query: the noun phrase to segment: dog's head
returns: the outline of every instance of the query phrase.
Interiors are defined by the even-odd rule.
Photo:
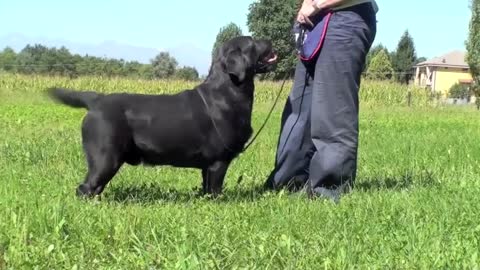
[[[271,41],[262,39],[257,40],[247,36],[240,36],[229,40],[222,45],[217,52],[217,56],[215,61],[220,62],[223,71],[230,75],[233,80],[240,83],[250,78],[253,78],[255,74],[270,72],[274,69],[274,65],[277,61],[277,56],[273,49]]]

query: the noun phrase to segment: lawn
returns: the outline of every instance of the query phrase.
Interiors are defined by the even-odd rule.
[[[455,108],[422,105],[425,101],[419,96],[413,99],[422,101],[406,108],[401,94],[387,94],[387,90],[400,92],[385,84],[366,84],[361,112],[358,180],[354,192],[344,197],[338,205],[323,200],[311,201],[301,194],[278,193],[262,193],[259,189],[272,168],[279,125],[281,102],[257,142],[234,162],[227,175],[225,194],[216,200],[197,197],[196,193],[201,183],[199,171],[164,167],[151,168],[124,166],[108,186],[100,200],[81,200],[75,196],[75,189],[87,170],[80,143],[80,124],[85,111],[56,105],[41,98],[40,93],[45,85],[56,83],[88,86],[108,90],[119,86],[107,80],[90,84],[77,81],[0,76],[0,207],[0,269],[304,269],[479,269],[480,265],[480,113],[469,107]],[[259,127],[266,116],[278,85],[261,84],[254,114],[254,127]],[[129,81],[140,93],[144,84]],[[382,98],[371,98],[372,91],[378,93]],[[391,102],[381,107],[379,100]]]

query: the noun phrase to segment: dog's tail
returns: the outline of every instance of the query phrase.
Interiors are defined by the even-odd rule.
[[[76,91],[67,89],[59,88],[48,88],[47,93],[52,99],[56,101],[75,108],[84,108],[89,109],[96,104],[98,100],[103,95],[92,91]]]

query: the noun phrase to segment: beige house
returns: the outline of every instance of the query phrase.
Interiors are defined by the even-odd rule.
[[[432,92],[441,94],[443,97],[447,97],[450,89],[454,84],[459,83],[470,85],[473,82],[472,77],[469,71],[469,67],[465,60],[466,53],[461,51],[453,51],[442,56],[433,58],[429,60],[419,63],[414,66],[415,72],[415,76],[414,81],[415,85],[433,90]]]

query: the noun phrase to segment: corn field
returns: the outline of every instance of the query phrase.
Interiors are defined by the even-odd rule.
[[[156,94],[170,94],[195,87],[201,82],[191,82],[175,80],[141,80],[121,78],[83,77],[72,79],[64,77],[31,76],[25,75],[0,74],[0,97],[5,101],[18,99],[20,97],[39,101],[45,98],[42,93],[49,87],[60,87],[71,88],[79,90],[93,90],[104,93],[121,92]],[[380,82],[367,80],[363,80],[361,84],[360,94],[361,106],[371,106],[375,107],[384,106],[388,107],[393,106],[430,106],[434,104],[429,92],[426,90],[409,86],[400,85],[392,82]],[[281,81],[274,82],[270,81],[256,81],[255,103],[266,103],[273,102],[280,90],[282,83]],[[287,96],[292,85],[292,81],[287,81],[282,94],[283,101]]]

